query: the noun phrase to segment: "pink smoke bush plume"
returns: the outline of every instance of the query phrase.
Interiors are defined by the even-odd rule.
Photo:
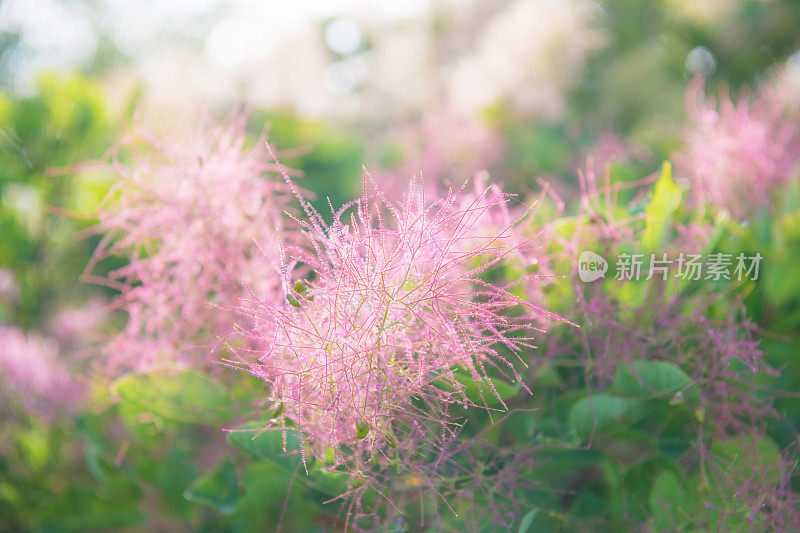
[[[48,326],[47,331],[50,336],[55,339],[62,348],[71,350],[78,349],[94,340],[98,330],[108,313],[108,303],[99,299],[92,299],[81,306],[64,308],[53,317]]]
[[[390,202],[365,173],[363,197],[335,212],[334,223],[328,224],[298,195],[308,217],[300,222],[307,246],[285,246],[283,283],[287,294],[281,303],[263,301],[240,310],[255,326],[248,333],[267,348],[254,354],[241,353],[245,369],[267,382],[281,414],[272,420],[275,427],[291,421],[304,433],[303,452],[322,457],[333,452],[337,464],[355,464],[354,472],[368,470],[378,456],[426,441],[444,445],[458,433],[456,410],[469,407],[489,409],[492,404],[504,405],[490,375],[523,384],[516,366],[525,363],[518,353],[531,345],[532,318],[551,316],[547,311],[512,294],[513,284],[497,285],[485,281],[481,276],[523,248],[514,232],[520,220],[495,216],[503,213],[509,197],[490,187],[468,195],[451,190],[447,195],[428,202],[421,186],[413,180],[402,203]],[[467,395],[468,387],[477,388],[477,394]],[[496,224],[494,231],[486,231],[489,223]]]
[[[698,201],[708,201],[729,210],[733,216],[739,219],[745,218],[770,205],[773,191],[792,177],[800,160],[800,130],[785,114],[785,106],[765,93],[750,104],[744,96],[736,103],[726,96],[722,96],[718,102],[704,97],[704,81],[698,77],[689,86],[686,93],[687,112],[694,125],[686,134],[686,147],[676,160],[679,170],[691,180]]]
[[[237,115],[220,124],[202,116],[189,135],[156,136],[141,128],[124,140],[118,150],[128,149],[133,157],[115,157],[114,168],[119,178],[99,212],[99,230],[106,233],[87,268],[87,279],[119,289],[118,306],[128,314],[127,326],[108,346],[109,359],[114,366],[140,369],[160,362],[201,363],[210,360],[214,346],[233,330],[233,317],[221,308],[239,302],[245,286],[265,300],[280,296],[276,235],[283,227],[283,211],[289,199],[284,182],[269,177],[274,168],[259,146],[247,147],[244,115]],[[125,255],[130,262],[104,278],[91,275],[99,260],[116,255]]]
[[[83,387],[74,381],[74,374],[60,358],[60,353],[57,345],[54,341],[31,334],[27,334],[15,327],[0,324],[0,393],[4,397],[2,402],[8,406],[18,403],[23,409],[39,416],[53,418],[76,409],[83,395]]]

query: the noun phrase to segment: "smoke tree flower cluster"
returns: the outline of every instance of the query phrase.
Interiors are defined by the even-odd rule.
[[[686,93],[687,112],[695,125],[686,133],[686,148],[677,158],[679,169],[689,177],[699,201],[708,201],[715,205],[728,210],[738,219],[743,219],[770,205],[773,191],[795,175],[800,157],[800,130],[786,115],[782,103],[767,91],[751,103],[743,96],[736,103],[726,96],[721,96],[718,102],[704,97],[704,82],[698,77],[689,86]]]
[[[325,531],[344,532],[795,531],[800,523],[800,276],[800,53],[795,53],[800,12],[784,2],[721,2],[745,9],[671,2],[500,0],[380,6],[335,2],[286,21],[287,10],[203,7],[175,20],[192,38],[119,40],[101,23],[96,58],[132,56],[123,66],[90,61],[97,84],[77,74],[47,76],[37,87],[6,86],[0,102],[0,531]],[[29,48],[32,26],[19,19],[20,40],[0,56],[16,59]],[[253,113],[215,114],[237,102]],[[0,71],[15,74],[20,61],[0,62]],[[202,103],[188,95],[202,85]]]
[[[261,298],[272,299],[281,294],[275,257],[277,233],[284,225],[283,211],[288,201],[283,181],[269,177],[274,168],[259,145],[248,147],[245,134],[246,115],[237,115],[218,125],[203,116],[189,134],[177,132],[162,137],[141,129],[122,141],[113,167],[119,177],[99,215],[99,231],[106,233],[87,268],[87,279],[119,289],[118,305],[128,314],[127,326],[107,348],[112,364],[128,368],[144,368],[162,361],[197,362],[209,359],[215,345],[233,330],[233,316],[213,304],[232,306],[243,294],[245,285]],[[99,261],[116,254],[128,256],[128,264],[111,272],[106,279],[91,274]]]
[[[53,341],[34,334],[27,334],[16,327],[0,324],[0,383],[0,392],[8,406],[19,404],[27,411],[46,418],[53,418],[62,413],[76,411],[83,396],[83,388],[75,381],[73,370],[62,360],[58,345]]]
[[[48,327],[48,333],[63,347],[70,349],[78,349],[85,346],[91,338],[98,330],[106,317],[108,310],[108,303],[96,298],[81,306],[69,307],[61,310],[53,317]]]
[[[307,242],[306,247],[285,246],[285,298],[281,303],[265,302],[241,309],[255,327],[248,333],[266,347],[254,362],[242,362],[251,373],[269,383],[280,414],[273,422],[294,422],[304,434],[304,450],[320,458],[332,452],[337,464],[351,462],[362,468],[375,456],[406,445],[407,434],[419,434],[431,442],[457,435],[456,410],[469,407],[505,406],[491,376],[498,376],[514,382],[521,380],[516,366],[525,364],[517,354],[531,343],[531,319],[551,314],[511,293],[512,286],[485,282],[481,275],[524,248],[514,234],[517,219],[502,220],[493,232],[485,230],[494,210],[503,210],[509,198],[490,187],[469,196],[451,190],[446,197],[428,201],[419,185],[413,181],[402,203],[392,203],[365,177],[363,198],[337,211],[330,225],[301,198],[308,217],[300,223]]]

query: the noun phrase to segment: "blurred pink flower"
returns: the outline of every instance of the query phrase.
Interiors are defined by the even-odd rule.
[[[49,326],[48,331],[61,347],[74,348],[83,341],[87,340],[86,336],[92,334],[108,315],[108,303],[98,299],[87,302],[84,306],[63,309],[54,317]]]
[[[796,52],[783,64],[778,66],[776,70],[771,77],[767,81],[763,89],[763,94],[782,108],[785,112],[789,120],[795,123],[800,119],[800,53]]]
[[[0,386],[3,394],[19,402],[22,408],[40,416],[52,418],[75,409],[82,398],[83,388],[74,379],[73,373],[60,358],[58,347],[55,342],[31,334],[27,335],[15,327],[0,325]]]
[[[233,316],[221,307],[237,304],[245,285],[261,298],[271,299],[280,293],[276,234],[284,225],[283,211],[288,201],[283,181],[270,178],[268,172],[273,169],[260,142],[249,148],[244,131],[246,116],[240,115],[218,124],[205,115],[192,124],[193,130],[188,135],[171,133],[158,137],[140,128],[121,144],[133,155],[114,161],[119,180],[100,209],[100,230],[106,233],[86,271],[90,273],[100,260],[116,254],[126,255],[130,263],[110,273],[108,278],[86,277],[121,290],[117,305],[129,314],[125,329],[107,346],[111,364],[138,369],[161,361],[188,363],[208,362],[214,346],[233,331]]]
[[[686,93],[687,111],[694,125],[686,134],[686,148],[676,159],[679,171],[691,179],[697,200],[712,202],[716,207],[730,211],[733,216],[740,219],[753,215],[759,210],[771,206],[772,192],[791,177],[800,159],[800,130],[786,117],[782,105],[764,94],[751,104],[743,97],[735,104],[728,96],[722,96],[718,103],[704,98],[704,81],[698,77],[689,86]]]
[[[684,225],[682,224],[676,227],[677,234],[672,244],[673,249],[690,253],[700,253],[709,242],[713,235],[715,230],[712,224],[694,221]]]
[[[623,163],[628,161],[631,155],[631,148],[620,137],[613,133],[609,132],[605,132],[599,136],[591,150],[590,153],[596,168],[603,169],[610,163]]]
[[[650,159],[652,155],[651,151],[646,147],[629,139],[623,138],[609,130],[599,134],[594,143],[585,150],[578,153],[570,163],[571,167],[578,168],[593,169],[598,172],[603,173],[615,165],[624,165],[636,161],[642,161]]]
[[[417,123],[404,127],[393,139],[403,159],[390,170],[378,172],[375,176],[386,196],[395,200],[400,199],[406,191],[407,177],[416,174],[424,176],[424,183],[427,187],[426,193],[434,194],[447,189],[450,185],[460,185],[477,173],[486,170],[499,156],[502,149],[502,139],[500,134],[487,124],[466,114],[451,109],[437,112],[426,112]]]
[[[332,446],[339,461],[352,461],[361,455],[372,456],[389,446],[398,446],[398,427],[420,428],[432,423],[442,435],[457,433],[450,406],[486,406],[491,403],[503,404],[489,376],[493,373],[521,382],[513,361],[506,357],[530,345],[531,318],[549,315],[546,311],[511,294],[512,285],[495,285],[482,280],[481,274],[522,247],[513,232],[518,221],[504,215],[507,197],[491,186],[468,194],[453,191],[430,202],[414,180],[402,204],[391,202],[365,178],[363,198],[335,213],[335,222],[329,226],[301,199],[309,218],[301,223],[310,246],[286,248],[285,298],[281,303],[265,302],[242,310],[255,323],[251,334],[266,346],[256,362],[244,362],[251,373],[269,383],[275,400],[284,407],[280,419],[297,423],[315,455]],[[292,275],[298,263],[311,269],[305,280]],[[477,383],[480,399],[465,393]]]

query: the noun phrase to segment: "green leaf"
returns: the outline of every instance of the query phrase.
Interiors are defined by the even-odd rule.
[[[586,440],[592,437],[609,433],[623,429],[635,421],[641,413],[640,402],[626,398],[605,394],[596,394],[580,399],[572,408],[569,415],[569,423],[581,439]]]
[[[649,502],[655,523],[655,530],[660,531],[677,531],[681,529],[688,517],[685,508],[685,498],[680,480],[674,472],[667,470],[658,475],[650,493]]]
[[[165,457],[153,461],[151,478],[149,482],[159,489],[159,497],[161,504],[172,512],[185,519],[190,516],[194,507],[184,496],[186,489],[198,476],[198,470],[190,463],[194,458],[193,449],[183,449],[173,446]]]
[[[618,484],[620,488],[619,494],[623,512],[635,520],[644,522],[652,516],[649,497],[653,487],[659,475],[666,471],[678,472],[679,465],[662,454],[658,456],[648,459],[629,468],[619,480]]]
[[[311,472],[307,481],[307,485],[329,497],[339,496],[348,490],[348,484],[351,478],[348,474],[343,473],[322,468],[318,468]]]
[[[258,533],[268,530],[274,530],[279,517],[283,514],[283,531],[320,531],[319,527],[315,528],[314,523],[320,516],[319,510],[310,505],[312,500],[302,482],[306,477],[299,472],[293,484],[293,474],[269,462],[253,462],[247,467],[243,476],[244,493],[240,500],[233,518],[227,527],[219,527],[211,530],[217,530]],[[324,497],[323,501],[327,501],[331,497]]]
[[[681,196],[681,190],[674,182],[671,175],[671,166],[669,162],[664,162],[660,178],[656,181],[654,194],[652,199],[645,209],[645,227],[642,239],[643,250],[655,252],[661,251],[663,241],[667,235],[675,212],[680,204]]]
[[[663,361],[652,361],[638,360],[633,362],[620,365],[617,371],[612,384],[615,390],[628,395],[638,397],[648,397],[674,394],[690,385],[690,378],[682,369],[670,363]]]
[[[737,477],[743,480],[748,478],[756,471],[763,481],[775,486],[780,483],[781,471],[780,467],[781,461],[781,454],[779,448],[769,436],[762,436],[755,443],[751,437],[741,436],[729,438],[723,441],[713,442],[712,449],[726,476]]]
[[[111,388],[125,406],[170,420],[193,423],[206,423],[215,424],[222,420],[229,420],[235,412],[235,406],[228,392],[212,378],[193,371],[186,371],[176,374],[169,372],[154,372],[129,376],[119,379],[112,384]]]
[[[286,453],[283,449],[283,429],[272,429],[264,431],[264,422],[249,422],[232,429],[228,434],[228,442],[233,445],[248,452],[258,458],[269,461],[290,472],[294,472],[301,462],[300,447],[300,435],[296,430],[286,429]]]
[[[216,508],[223,514],[228,515],[233,513],[239,500],[239,488],[238,477],[235,467],[230,461],[226,460],[213,470],[194,481],[184,493],[184,497],[188,500],[205,504]]]

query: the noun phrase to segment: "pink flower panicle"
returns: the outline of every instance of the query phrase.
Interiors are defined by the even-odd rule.
[[[722,96],[718,103],[704,98],[704,82],[698,77],[689,86],[686,93],[687,111],[694,125],[686,134],[686,147],[676,160],[679,170],[692,181],[698,201],[709,201],[718,207],[726,209],[737,218],[745,218],[770,205],[773,191],[792,176],[800,159],[800,131],[788,117],[783,106],[766,92],[750,104],[744,96],[736,104],[728,96]]]
[[[275,169],[259,148],[247,148],[244,114],[218,124],[203,116],[189,135],[156,136],[140,128],[120,145],[133,153],[130,161],[115,160],[114,168],[120,178],[99,212],[100,230],[106,233],[87,268],[87,278],[120,289],[118,304],[129,315],[125,329],[107,346],[112,365],[128,368],[143,368],[161,361],[188,363],[208,359],[209,349],[233,331],[233,316],[214,303],[230,306],[242,297],[245,285],[261,298],[281,297],[278,272],[276,234],[283,226],[283,210],[290,198],[282,180],[272,179],[268,173]],[[102,279],[90,274],[100,259],[119,254],[127,256],[129,263]]]
[[[519,220],[508,219],[493,232],[486,232],[486,223],[498,221],[492,212],[503,208],[508,197],[489,187],[471,197],[452,190],[444,197],[429,203],[420,184],[413,180],[402,203],[391,203],[365,172],[363,197],[334,213],[334,222],[329,225],[299,196],[309,218],[300,222],[307,246],[285,246],[285,299],[280,303],[260,301],[258,306],[245,306],[241,311],[255,325],[249,334],[266,347],[255,361],[244,361],[244,366],[254,375],[269,383],[275,402],[284,406],[279,421],[295,423],[304,434],[304,449],[323,459],[327,450],[333,450],[337,464],[356,464],[352,471],[363,472],[389,449],[403,449],[403,438],[428,434],[428,442],[447,441],[458,433],[455,407],[488,407],[495,401],[506,407],[489,376],[493,374],[522,383],[511,355],[531,346],[530,319],[551,314],[511,293],[512,285],[494,285],[481,278],[484,273],[522,248],[513,231]],[[467,383],[477,384],[478,394],[468,394]],[[301,264],[308,273],[302,280],[296,274]]]
[[[108,302],[98,299],[92,299],[81,306],[62,309],[52,318],[47,328],[48,334],[54,338],[62,348],[71,349],[77,349],[90,344],[95,333],[106,317],[108,312]]]

